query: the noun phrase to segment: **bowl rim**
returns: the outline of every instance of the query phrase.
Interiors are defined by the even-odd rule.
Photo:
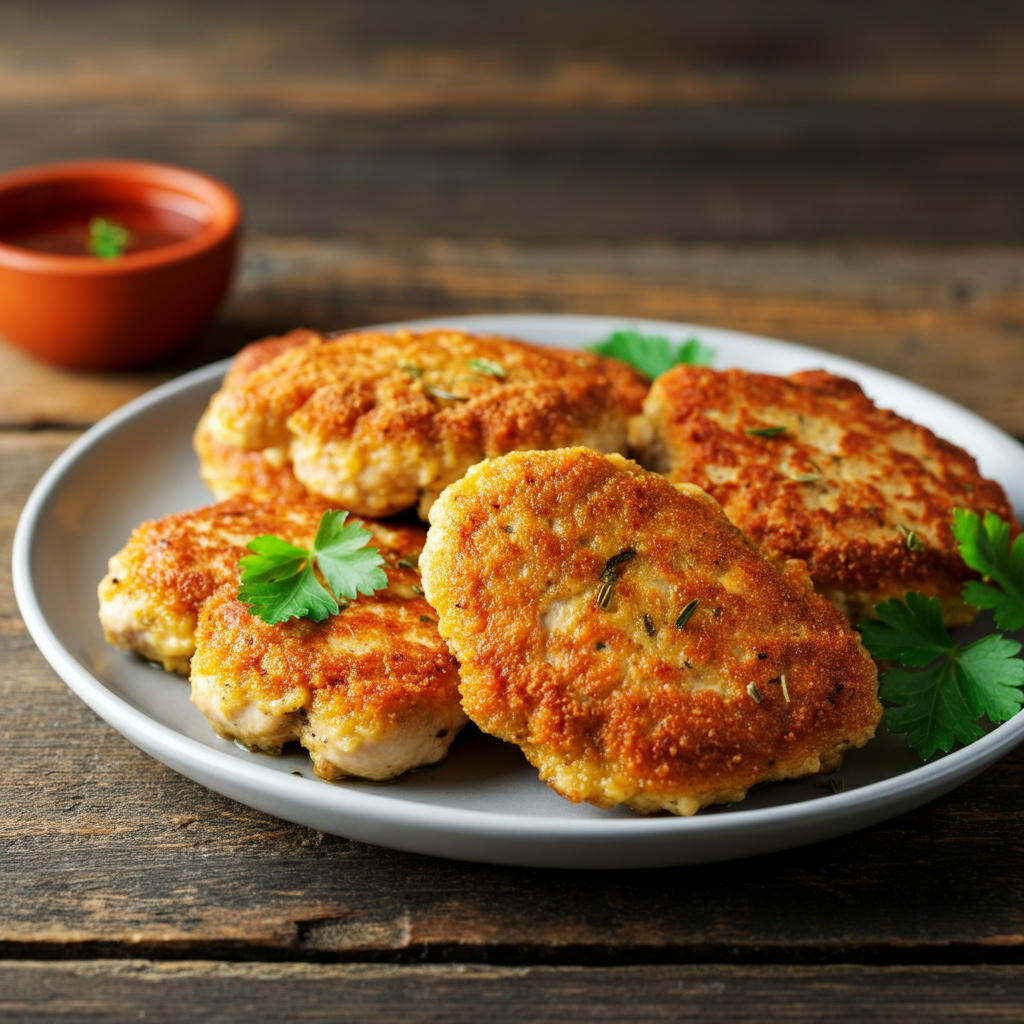
[[[209,210],[211,217],[195,234],[176,242],[135,253],[127,253],[114,261],[84,256],[41,252],[0,241],[0,268],[42,275],[84,277],[116,277],[184,262],[219,246],[237,233],[241,219],[241,204],[232,189],[208,175],[179,166],[139,160],[100,159],[58,162],[19,169],[0,176],[0,194],[37,185],[90,181],[97,182],[135,182],[181,194],[201,203]]]

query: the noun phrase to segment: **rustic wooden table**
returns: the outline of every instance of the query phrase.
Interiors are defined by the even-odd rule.
[[[237,188],[248,208],[248,232],[239,284],[222,317],[176,362],[139,373],[88,375],[46,369],[0,346],[0,529],[5,552],[25,497],[48,464],[82,430],[145,388],[284,326],[342,327],[408,316],[493,311],[589,312],[706,322],[805,342],[892,370],[958,401],[1024,438],[1024,11],[1019,4],[878,3],[834,5],[727,0],[714,4],[519,1],[506,3],[294,0],[288,4],[146,0],[129,4],[10,0],[0,6],[0,170],[53,159],[107,155],[169,160],[213,173]],[[393,852],[292,826],[215,795],[147,757],[103,723],[63,686],[28,637],[13,601],[5,554],[0,571],[0,687],[6,723],[0,766],[0,1020],[607,1020],[1020,1020],[1024,1015],[1024,752],[1013,754],[970,784],[917,812],[832,842],[752,860],[674,870],[580,873],[479,866]]]

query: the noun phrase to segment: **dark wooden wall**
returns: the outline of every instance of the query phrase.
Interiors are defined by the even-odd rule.
[[[921,3],[719,0],[715,4],[650,0],[475,2],[401,0],[267,3],[166,0],[133,4],[23,1],[0,6],[0,168],[66,157],[110,155],[181,161],[223,178],[244,195],[253,232],[371,239],[429,236],[551,242],[1018,244],[1024,239],[1024,8],[1019,2]]]

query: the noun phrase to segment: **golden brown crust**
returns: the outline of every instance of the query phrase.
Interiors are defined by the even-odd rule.
[[[238,495],[258,501],[287,501],[300,502],[314,500],[306,489],[295,477],[290,463],[275,457],[275,450],[266,451],[242,449],[216,440],[209,426],[209,410],[200,419],[193,438],[194,448],[199,458],[201,477],[216,499],[224,500]]]
[[[972,615],[959,597],[963,582],[972,575],[958,554],[951,527],[954,507],[991,512],[1016,523],[1002,487],[980,475],[972,456],[923,427],[874,405],[855,382],[817,370],[785,378],[733,369],[721,371],[680,365],[657,379],[645,403],[643,416],[631,425],[633,443],[643,464],[666,474],[671,481],[693,483],[711,493],[736,525],[775,559],[800,558],[806,562],[816,587],[856,620],[870,613],[876,603],[917,589],[942,601],[950,626],[968,623]],[[778,436],[756,436],[747,432],[774,426],[787,428]]]
[[[231,388],[239,385],[252,373],[284,352],[322,338],[321,333],[304,328],[296,328],[280,336],[271,336],[245,346],[235,356],[223,382],[224,387]]]
[[[239,372],[232,371],[212,401],[198,441],[206,479],[215,481],[218,494],[237,490],[223,452],[206,438],[233,449],[262,452],[271,466],[291,465],[294,475],[309,491],[362,514],[385,517],[418,504],[422,516],[439,492],[478,460],[512,450],[587,444],[600,450],[626,451],[626,418],[639,412],[648,381],[623,363],[586,353],[543,348],[499,337],[478,336],[455,330],[364,332],[327,339],[314,336],[263,361],[267,348],[253,357],[243,350]]]
[[[210,427],[210,413],[208,409],[199,421],[193,439],[193,445],[199,459],[201,477],[216,499],[221,500],[240,495],[259,501],[287,500],[302,501],[310,497],[307,490],[295,477],[284,453],[271,449],[264,451],[244,449],[217,440]],[[249,375],[284,352],[320,338],[319,333],[303,328],[297,328],[281,336],[268,338],[249,344],[236,354],[222,384],[223,389],[239,388]]]
[[[203,605],[197,625],[197,649],[192,668],[193,698],[220,735],[268,752],[279,752],[284,743],[297,740],[310,751],[318,777],[331,779],[349,775],[385,779],[417,765],[439,760],[466,721],[458,699],[458,666],[436,629],[436,617],[422,596],[399,594],[400,587],[362,597],[319,624],[302,618],[271,626],[252,616],[230,588],[224,588]],[[413,571],[398,569],[393,575],[418,579]],[[260,728],[251,728],[253,711],[260,716]],[[268,731],[264,718],[274,722]]]
[[[435,503],[421,564],[427,597],[438,613],[440,630],[461,662],[463,707],[480,728],[520,745],[548,783],[571,800],[688,814],[710,803],[737,800],[755,783],[835,769],[845,749],[868,741],[880,718],[875,667],[853,630],[833,606],[814,593],[802,562],[779,565],[766,558],[729,523],[714,500],[696,488],[678,487],[622,458],[576,448],[561,451],[517,453],[477,465]],[[611,557],[632,549],[636,554],[611,569],[611,592],[602,608],[601,575]],[[699,605],[681,629],[676,623],[681,611],[695,598]]]
[[[329,505],[309,498],[304,503],[260,503],[240,496],[202,509],[170,515],[139,525],[124,548],[110,559],[108,573],[99,584],[100,616],[108,642],[125,649],[136,650],[148,658],[162,662],[167,670],[187,674],[194,645],[195,622],[201,604],[223,585],[238,581],[238,560],[248,553],[246,545],[256,536],[270,532],[300,546],[310,544],[322,515]]]

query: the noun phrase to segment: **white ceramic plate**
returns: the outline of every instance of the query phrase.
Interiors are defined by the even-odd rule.
[[[583,868],[646,867],[700,863],[775,851],[840,835],[914,808],[976,775],[1024,739],[1024,715],[996,728],[975,744],[923,765],[900,738],[882,733],[864,749],[848,754],[840,773],[846,790],[834,794],[826,776],[757,787],[743,803],[686,818],[650,817],[569,804],[543,785],[517,749],[471,729],[457,739],[447,760],[386,785],[352,781],[329,783],[314,778],[306,752],[276,757],[254,754],[215,736],[189,700],[189,683],[104,644],[96,613],[96,587],[108,560],[141,520],[209,503],[190,444],[192,430],[227,366],[222,362],[175,380],[137,399],[87,432],[57,460],[33,491],[19,523],[14,546],[14,583],[19,606],[32,635],[53,668],[90,707],[135,744],[178,772],[247,805],[318,830],[388,847],[454,858],[512,865]],[[673,323],[593,317],[537,315],[450,318],[429,323],[493,332],[566,347],[583,347],[626,325],[680,340],[695,336],[716,350],[715,365],[783,373],[820,366],[856,379],[876,401],[929,426],[973,453],[984,472],[1005,486],[1019,515],[1024,509],[1024,448],[992,425],[936,394],[869,367],[807,348],[733,332]]]

